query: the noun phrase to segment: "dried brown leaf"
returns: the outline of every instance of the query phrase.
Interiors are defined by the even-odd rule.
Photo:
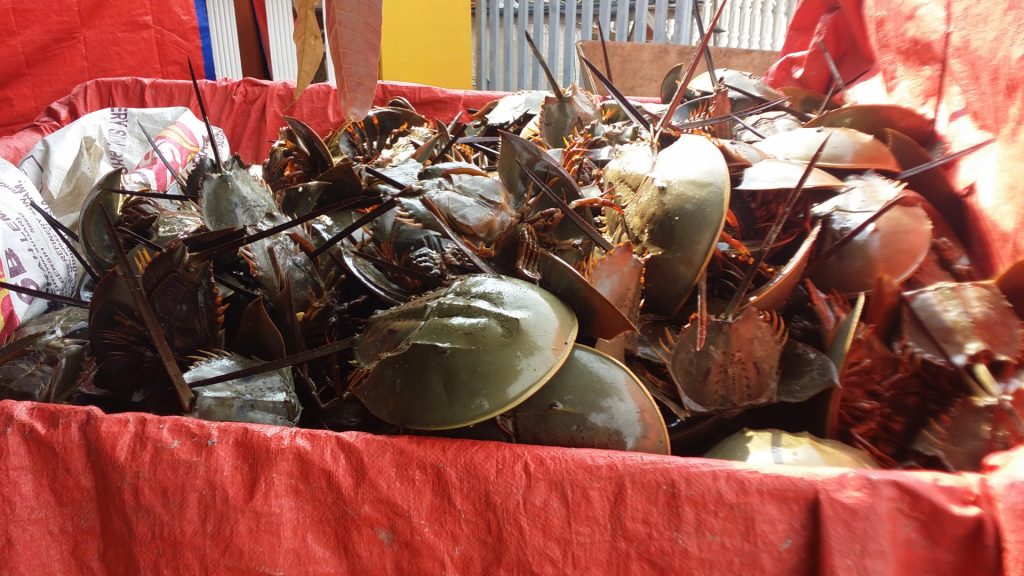
[[[298,70],[294,97],[296,101],[300,95],[312,81],[324,57],[324,45],[320,27],[314,10],[321,0],[294,0],[296,19],[293,35],[293,41],[296,47],[297,53]]]

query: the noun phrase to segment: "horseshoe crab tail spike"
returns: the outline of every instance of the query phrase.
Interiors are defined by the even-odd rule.
[[[719,80],[715,72],[716,69],[713,60],[710,48],[707,44],[704,44],[704,57],[706,62],[713,86],[718,86]],[[705,32],[702,16],[700,10],[700,3],[694,1],[693,6],[693,15],[698,32],[699,38],[703,39]],[[706,33],[715,33],[712,29]]]
[[[175,170],[167,159],[160,150],[152,136],[148,132],[140,121],[138,125],[154,152],[164,165],[168,171],[168,173],[172,175],[182,191],[184,191],[186,186],[186,182],[179,172]]]
[[[606,76],[611,81],[613,77],[608,54],[606,40],[603,28],[599,17],[597,20],[597,26],[601,44]]]
[[[804,185],[817,164],[829,141],[830,135],[820,145],[808,163],[800,179],[789,195],[782,211],[778,217],[773,223],[765,239],[761,250],[752,266],[747,270],[725,312],[723,317],[731,319],[740,308],[741,304],[753,281],[755,274],[765,260],[770,247],[774,244],[781,230],[802,192]]]
[[[16,293],[39,298],[46,300],[65,304],[71,306],[85,309],[89,309],[89,303],[80,299],[29,288],[16,284],[0,281],[0,289],[5,289]]]
[[[213,151],[215,161],[219,171],[223,172],[224,168],[209,119],[203,98],[200,92],[191,59],[188,61],[191,80],[198,103],[202,118],[207,130],[210,140],[210,144]]]
[[[693,78],[701,56],[707,46],[712,34],[705,34],[701,40],[699,47],[695,54],[687,70],[686,74],[682,76],[681,81],[664,115],[655,129],[654,133],[653,142],[657,143],[661,132],[665,125],[671,121],[676,109],[681,103],[687,87]],[[727,3],[728,2],[722,1],[709,26],[711,30],[715,29]]]
[[[554,93],[561,100],[565,99],[564,93],[554,76],[547,63],[537,46],[535,44],[532,37],[528,31],[524,31],[525,37],[534,55],[537,59],[546,75]]]

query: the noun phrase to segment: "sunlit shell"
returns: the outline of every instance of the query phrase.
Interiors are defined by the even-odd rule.
[[[774,464],[809,467],[823,466],[868,469],[880,467],[864,452],[837,441],[819,439],[808,433],[792,433],[770,429],[757,431],[753,430],[744,430],[725,439],[704,455],[709,458],[737,461],[760,466]]]
[[[766,159],[755,163],[750,167],[744,170],[741,183],[734,188],[738,191],[787,190],[795,188],[806,169],[806,165],[791,161],[771,159]],[[841,180],[823,170],[814,168],[804,184],[803,190],[836,190],[845,186]]]
[[[826,128],[802,128],[770,136],[759,142],[752,144],[757,148],[777,158],[808,163],[824,140],[829,139],[817,164],[821,168],[861,170],[872,169],[896,173],[900,171],[900,167],[895,157],[883,143],[870,135],[848,128]]]
[[[911,138],[923,146],[931,144],[934,140],[933,121],[906,107],[890,104],[865,104],[846,106],[828,111],[812,119],[805,124],[805,128],[822,127],[834,127],[851,128],[884,140],[886,130],[895,130]]]
[[[767,100],[775,100],[785,97],[782,93],[770,87],[761,79],[748,72],[722,68],[718,68],[714,71],[718,79],[722,80],[724,84],[737,87]],[[712,80],[709,73],[705,71],[692,79],[688,86],[690,90],[708,93],[714,90]],[[728,96],[733,99],[744,99],[749,97],[731,88]]]

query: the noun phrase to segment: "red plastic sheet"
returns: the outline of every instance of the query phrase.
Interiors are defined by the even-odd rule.
[[[750,468],[718,461],[409,437],[389,437],[207,422],[136,414],[105,416],[96,409],[0,401],[0,505],[5,521],[0,529],[0,554],[11,573],[139,573],[564,574],[916,574],[999,574],[997,527],[983,505],[980,475]]]
[[[239,80],[200,81],[199,85],[212,123],[224,130],[233,151],[248,163],[263,162],[284,123],[283,116],[295,117],[306,122],[321,135],[339,127],[342,122],[333,85],[315,83],[305,90],[298,100],[294,100],[294,83],[247,79]],[[27,128],[7,138],[0,138],[0,156],[16,163],[40,139],[90,112],[111,106],[138,107],[189,106],[199,116],[198,106],[191,82],[131,78],[109,78],[89,81],[74,88],[69,95],[53,103]],[[416,103],[417,111],[427,117],[449,122],[461,111],[478,108],[502,94],[493,92],[448,90],[427,86],[395,82],[379,82],[374,104],[383,105],[398,95]]]
[[[1004,574],[1024,575],[1024,489],[1024,449],[1019,449],[1009,453],[998,454],[987,459],[988,473],[985,479],[985,494],[990,503],[991,513],[1000,529],[1003,551]]]
[[[44,107],[67,94],[77,84],[97,77],[130,76],[168,78],[189,78],[187,63],[190,58],[202,76],[203,59],[194,0],[109,1],[53,0],[34,1],[18,0],[0,0],[0,135],[10,134],[30,123]]]

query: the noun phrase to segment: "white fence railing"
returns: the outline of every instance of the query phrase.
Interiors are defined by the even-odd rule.
[[[575,41],[598,39],[598,21],[607,41],[695,44],[698,36],[693,17],[693,0],[476,0],[474,11],[474,75],[476,88],[494,90],[541,89],[547,86],[539,65],[525,43],[525,32],[529,31],[560,83],[568,85],[581,79],[575,55]],[[767,50],[780,50],[797,0],[729,0],[715,32],[713,46]],[[697,2],[706,26],[719,6],[719,0]]]
[[[242,78],[242,67],[237,29],[235,9],[233,0],[206,0],[207,12],[215,70],[217,78]]]
[[[215,71],[218,78],[241,78],[242,68],[233,0],[205,0],[207,8]],[[271,66],[271,77],[276,80],[295,80],[297,76],[297,54],[292,38],[294,27],[294,19],[291,0],[264,0],[266,8]],[[329,81],[334,81],[334,73],[328,50],[326,70]]]
[[[294,19],[291,0],[265,0],[271,57],[271,75],[274,80],[287,80],[292,81],[296,79],[298,70],[296,49],[292,39],[294,28]],[[324,36],[324,43],[327,61],[325,65],[328,81],[333,82],[335,78],[330,52],[327,48],[328,44],[326,30]]]

